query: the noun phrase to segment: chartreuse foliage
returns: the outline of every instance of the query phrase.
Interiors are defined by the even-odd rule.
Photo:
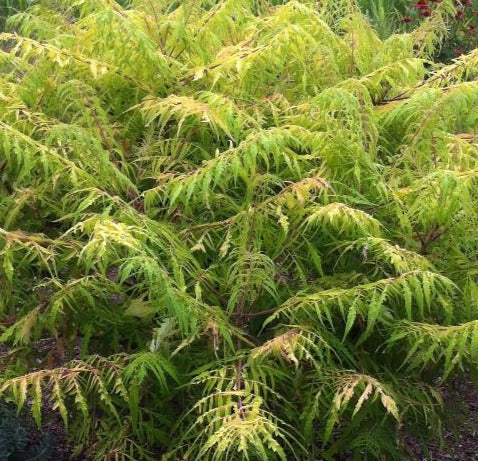
[[[290,460],[333,459],[347,451],[359,459],[400,458],[399,429],[407,427],[439,428],[440,396],[433,386],[438,378],[478,365],[477,177],[478,173],[478,60],[475,52],[441,69],[428,60],[443,38],[453,6],[445,0],[415,32],[381,40],[351,0],[267,2],[263,0],[133,0],[120,4],[112,0],[44,0],[9,20],[13,33],[2,33],[0,97],[0,259],[0,295],[1,341],[10,348],[2,355],[0,391],[4,399],[29,407],[40,426],[43,410],[53,408],[61,416],[82,459],[103,460]]]

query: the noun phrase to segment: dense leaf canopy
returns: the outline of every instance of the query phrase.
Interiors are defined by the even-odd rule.
[[[1,341],[9,347],[0,357],[2,397],[30,407],[39,426],[46,410],[56,409],[83,459],[102,460],[290,460],[335,459],[340,453],[353,452],[359,459],[400,457],[399,433],[408,427],[437,428],[441,402],[435,380],[478,364],[477,176],[478,172],[478,50],[443,68],[429,61],[446,33],[446,21],[453,13],[453,2],[445,1],[413,32],[381,40],[351,0],[268,2],[264,0],[134,0],[118,3],[112,0],[45,0],[9,20],[12,33],[3,33],[0,60],[0,300]]]

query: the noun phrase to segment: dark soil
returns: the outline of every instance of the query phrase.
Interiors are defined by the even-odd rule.
[[[445,405],[445,414],[443,424],[442,439],[421,441],[416,437],[409,435],[405,437],[406,448],[409,455],[409,459],[415,461],[448,461],[452,460],[461,461],[471,461],[478,460],[478,388],[467,377],[452,381],[441,388]]]
[[[54,434],[55,438],[55,448],[51,458],[52,461],[73,461],[74,459],[72,455],[70,447],[67,438],[64,426],[62,421],[52,421],[45,429]]]

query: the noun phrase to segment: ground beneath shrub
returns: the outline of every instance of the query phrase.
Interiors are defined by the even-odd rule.
[[[443,436],[441,440],[424,441],[413,435],[404,435],[404,443],[409,461],[478,461],[478,390],[473,382],[465,377],[460,377],[440,387],[445,403],[445,417],[443,423]],[[44,429],[53,434],[56,441],[52,461],[74,461],[62,421],[52,412],[48,411],[49,421]],[[0,359],[8,354],[8,348],[0,345]],[[87,461],[84,457],[80,456],[76,461]],[[46,343],[41,345],[47,347]],[[45,408],[49,407],[46,403]]]
[[[405,437],[406,450],[410,461],[478,461],[478,391],[473,383],[469,379],[461,378],[449,383],[442,388],[446,411],[442,440],[429,441],[425,442],[411,435]],[[54,432],[56,439],[56,448],[51,461],[73,461],[63,426],[60,421],[53,421],[48,426],[48,430]]]
[[[442,440],[429,441],[425,443],[410,435],[405,438],[405,445],[411,461],[447,461],[451,460],[462,461],[471,461],[478,460],[478,391],[473,383],[468,378],[461,378],[453,381],[442,388],[446,411],[445,416]]]
[[[475,386],[470,380],[463,378],[451,382],[442,388],[446,411],[442,440],[422,441],[411,435],[405,437],[405,447],[410,461],[478,461],[478,391]],[[56,446],[51,461],[73,461],[63,425],[61,421],[51,421],[47,428],[56,436]]]
[[[478,390],[471,380],[466,378],[460,378],[446,384],[441,388],[445,404],[445,418],[443,422],[444,427],[442,440],[422,441],[411,435],[405,436],[405,443],[409,461],[478,461]],[[52,424],[49,429],[55,433],[57,440],[57,446],[52,461],[72,461],[71,452],[68,446],[63,426],[60,422]]]

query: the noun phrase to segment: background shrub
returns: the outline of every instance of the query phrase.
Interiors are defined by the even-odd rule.
[[[381,38],[386,38],[396,32],[408,32],[420,25],[421,21],[431,16],[434,9],[440,4],[442,0],[392,0],[388,1],[382,0],[359,0],[360,6],[365,13],[369,16],[376,28]],[[456,1],[452,2],[456,10],[454,15],[448,22],[449,31],[442,46],[437,50],[436,59],[447,62],[478,47],[478,35],[476,29],[478,25],[478,4],[472,0]]]

